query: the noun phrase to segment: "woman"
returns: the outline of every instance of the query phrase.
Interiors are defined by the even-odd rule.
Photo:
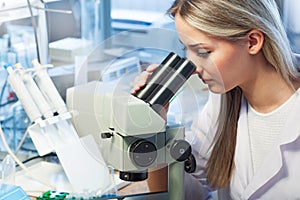
[[[297,182],[300,176],[300,136],[300,126],[296,116],[300,109],[300,80],[300,75],[284,29],[282,25],[276,4],[274,0],[176,0],[168,11],[174,18],[179,37],[187,51],[187,57],[197,66],[196,73],[208,87],[212,93],[205,107],[191,128],[196,137],[192,144],[197,163],[197,170],[193,174],[203,186],[212,189],[218,189],[220,199],[296,199],[300,197],[300,190]],[[136,79],[133,93],[141,88],[154,68],[152,65],[148,70]]]

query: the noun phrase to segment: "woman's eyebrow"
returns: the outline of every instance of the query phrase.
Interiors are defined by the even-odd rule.
[[[198,43],[194,44],[189,44],[188,46],[191,48],[199,47],[203,48],[204,44],[202,43]]]
[[[191,48],[200,47],[202,47],[203,49],[204,43],[196,43],[194,44],[188,44],[187,46]],[[185,46],[181,40],[179,38],[179,41],[181,44]]]

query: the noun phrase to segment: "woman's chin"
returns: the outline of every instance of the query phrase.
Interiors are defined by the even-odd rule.
[[[223,86],[216,85],[212,84],[208,84],[208,88],[210,92],[217,94],[223,94],[227,92]]]

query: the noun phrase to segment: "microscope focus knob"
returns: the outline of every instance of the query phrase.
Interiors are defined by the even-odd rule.
[[[107,132],[103,133],[101,133],[101,138],[103,139],[107,139],[113,137],[113,133]]]
[[[191,154],[188,159],[184,162],[184,168],[187,173],[191,173],[195,172],[196,168],[196,160],[193,154]]]
[[[140,167],[147,167],[149,166],[156,160],[157,156],[157,149],[155,145],[151,142],[146,140],[138,140],[131,145],[130,150],[130,155],[131,159],[134,163],[136,165]]]
[[[180,162],[187,160],[191,154],[192,149],[191,148],[190,144],[187,141],[183,140],[175,140],[170,149],[170,153],[173,159],[174,159]]]

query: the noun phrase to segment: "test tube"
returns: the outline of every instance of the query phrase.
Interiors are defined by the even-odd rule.
[[[181,58],[176,54],[173,52],[171,52],[162,62],[157,69],[148,79],[144,87],[138,91],[137,92],[135,95],[137,97],[142,100],[146,101],[148,97],[152,94],[156,87],[160,87],[158,86],[161,85],[161,81],[171,72],[175,70],[173,69]]]

